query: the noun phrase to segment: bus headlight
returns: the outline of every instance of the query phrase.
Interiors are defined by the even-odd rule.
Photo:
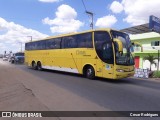
[[[118,73],[119,72],[124,72],[124,70],[120,69],[116,69]]]

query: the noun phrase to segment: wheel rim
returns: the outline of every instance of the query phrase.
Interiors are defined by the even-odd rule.
[[[33,69],[36,69],[36,63],[34,61],[33,65]]]
[[[39,70],[43,69],[41,67],[41,63],[38,63],[37,67],[38,65],[38,70]]]
[[[93,73],[91,69],[87,69],[87,76],[91,76],[92,74]]]
[[[35,62],[33,65],[34,69],[36,66]]]

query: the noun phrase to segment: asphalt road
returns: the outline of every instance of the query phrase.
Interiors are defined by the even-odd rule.
[[[21,95],[22,97],[16,99],[19,101],[23,98],[24,100],[29,98],[28,96],[32,98],[27,101],[30,101],[29,107],[27,109],[28,102],[24,104],[26,104],[26,106],[21,103],[23,106],[20,109],[17,105],[13,107],[13,110],[17,109],[19,110],[32,110],[33,108],[36,110],[40,108],[43,110],[52,110],[50,111],[59,110],[83,110],[81,111],[90,110],[97,111],[101,110],[102,111],[106,110],[113,111],[160,111],[160,80],[141,79],[129,78],[118,80],[112,80],[100,78],[96,78],[95,80],[90,80],[80,75],[54,71],[49,70],[37,71],[27,67],[24,65],[18,65],[10,64],[9,62],[0,60],[1,70],[4,70],[4,72],[0,72],[1,76],[0,77],[0,82],[6,82],[6,84],[11,86],[16,85],[11,92],[13,92],[17,85],[21,88],[17,90],[27,91],[27,94],[25,96],[21,93],[18,92],[17,96]],[[10,106],[6,109],[7,101],[5,106],[3,102],[0,101],[0,105],[2,104],[5,110],[10,110]],[[1,81],[5,75],[8,75],[6,80],[11,80],[7,82],[5,81]],[[4,96],[5,92],[6,94],[5,90],[3,93],[3,83],[0,87]],[[145,118],[128,118],[137,120],[138,119],[142,120]],[[10,90],[8,86],[7,91]],[[17,92],[16,88],[15,94]],[[13,85],[10,83],[13,82]],[[151,118],[147,118],[148,120]],[[106,118],[103,119],[106,120]],[[0,99],[1,100],[1,95]]]
[[[41,78],[46,81],[48,81],[52,84],[53,83],[76,94],[103,107],[107,108],[114,111],[160,111],[160,80],[148,80],[150,79],[143,80],[131,78],[123,79],[114,81],[112,80],[97,78],[94,80],[90,80],[79,75],[62,72],[52,71],[48,70],[40,71],[33,70],[29,68],[24,65],[17,65],[17,67],[23,70]]]

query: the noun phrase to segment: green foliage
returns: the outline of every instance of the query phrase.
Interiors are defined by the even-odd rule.
[[[160,78],[160,71],[154,71],[153,76],[153,77],[158,78]]]
[[[148,55],[144,57],[144,60],[148,60],[150,63],[150,72],[151,70],[151,65],[154,64],[155,64],[156,67],[156,62],[153,60],[157,59],[152,55],[148,54]]]

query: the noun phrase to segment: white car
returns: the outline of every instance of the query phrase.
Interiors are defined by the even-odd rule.
[[[8,56],[3,56],[3,61],[8,61]]]
[[[3,54],[0,54],[0,58],[3,58]]]

